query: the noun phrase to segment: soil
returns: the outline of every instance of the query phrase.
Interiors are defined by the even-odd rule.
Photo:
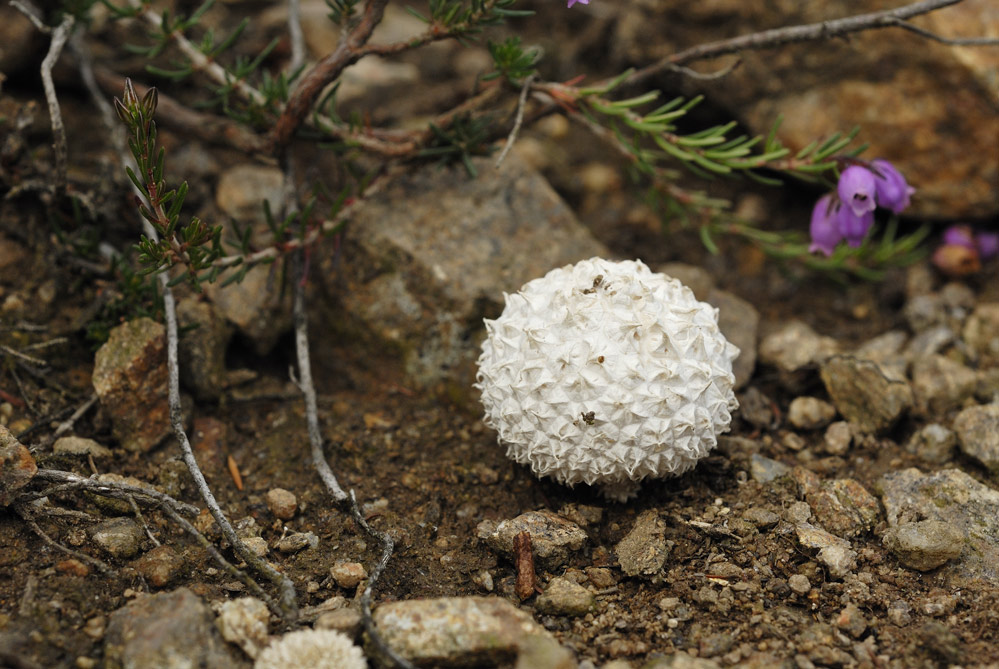
[[[377,586],[375,601],[486,594],[477,575],[490,572],[496,593],[515,602],[515,565],[477,539],[476,525],[543,508],[577,516],[579,507],[599,508],[600,520],[584,525],[590,542],[553,574],[538,568],[540,584],[562,575],[594,588],[598,598],[594,612],[578,618],[537,613],[535,617],[581,659],[600,666],[618,658],[635,665],[682,649],[729,666],[761,657],[795,666],[934,667],[952,665],[978,666],[999,661],[999,585],[954,591],[936,573],[907,570],[881,544],[884,516],[872,532],[852,539],[859,567],[842,579],[833,578],[795,539],[786,522],[763,528],[739,521],[748,510],[768,510],[783,518],[799,497],[796,485],[759,483],[746,476],[753,452],[833,478],[853,478],[871,492],[884,472],[923,464],[901,446],[920,425],[909,417],[883,438],[860,440],[844,458],[822,456],[822,431],[801,433],[804,449],[787,449],[783,422],[763,431],[737,417],[717,452],[684,477],[647,483],[633,503],[609,503],[585,485],[571,489],[535,478],[527,468],[511,463],[470,402],[457,407],[438,396],[412,389],[392,359],[362,359],[348,342],[326,342],[312,347],[321,422],[330,462],[344,487],[356,490],[371,524],[396,538],[397,549]],[[123,248],[134,242],[133,215],[106,160],[113,154],[92,130],[94,114],[82,94],[68,84],[64,104],[71,146],[73,187],[91,199],[98,224],[31,190],[4,202],[0,223],[0,300],[20,299],[23,304],[3,307],[0,343],[13,349],[50,342],[35,352],[47,362],[34,376],[5,354],[0,380],[6,412],[0,419],[33,450],[39,466],[82,473],[111,472],[161,485],[177,470],[178,446],[169,440],[147,455],[114,450],[110,458],[55,457],[46,443],[55,426],[90,396],[94,343],[85,337],[86,326],[116,282],[93,253],[98,239]],[[319,548],[272,556],[297,587],[300,606],[316,605],[335,595],[355,597],[330,579],[329,566],[340,560],[375,564],[380,548],[328,498],[310,464],[302,403],[287,374],[294,344],[286,337],[265,357],[237,338],[228,353],[227,368],[252,371],[252,381],[230,389],[220,402],[194,406],[192,440],[212,489],[232,519],[254,517],[268,543],[294,530],[318,535]],[[744,298],[760,310],[764,331],[796,318],[849,346],[893,328],[903,328],[904,271],[891,271],[882,283],[838,282],[771,262],[749,247],[725,240],[718,256],[706,253],[695,234],[680,229],[665,237],[647,220],[635,221],[587,199],[577,171],[595,161],[615,165],[609,154],[574,141],[576,147],[545,174],[600,239],[621,257],[642,257],[650,266],[676,260],[706,267],[719,286]],[[39,515],[39,524],[50,536],[114,565],[113,575],[82,574],[13,512],[0,512],[0,664],[71,668],[102,657],[102,641],[87,624],[151,589],[130,560],[110,560],[89,542],[72,541],[92,522],[112,514],[81,493],[68,493],[51,500],[55,506],[87,513],[91,519]],[[144,513],[150,532],[183,555],[185,567],[167,588],[186,586],[209,601],[235,596],[242,588],[217,571],[209,556],[157,511]],[[660,578],[628,578],[617,567],[614,549],[643,510],[655,508],[667,519],[668,562]],[[7,171],[7,187],[50,176],[45,114],[40,111],[24,136],[28,155]],[[761,366],[750,383],[772,399],[779,417],[796,394],[827,397],[816,374],[795,394],[780,386],[775,371]],[[799,226],[806,220],[812,192],[767,192],[774,227]],[[8,116],[31,100],[44,109],[40,87],[28,76],[4,84]],[[97,408],[76,421],[73,433],[114,447],[108,416]],[[276,486],[296,493],[301,510],[291,521],[278,521],[268,509],[263,496]],[[994,267],[966,280],[982,299],[997,299]],[[842,622],[847,602],[858,604],[865,626]],[[805,574],[813,587],[800,595],[787,585],[792,575]],[[188,204],[194,211],[211,195],[210,189],[196,187]],[[642,194],[618,185],[616,202],[637,202]],[[990,476],[968,460],[955,464],[984,482]],[[887,614],[899,601],[912,607],[908,621]],[[749,187],[720,186],[735,198],[759,195]],[[230,456],[243,476],[240,490],[224,464]],[[225,150],[201,147],[224,166],[233,156]],[[197,505],[196,492],[187,480],[178,498]],[[180,144],[166,126],[164,143]]]

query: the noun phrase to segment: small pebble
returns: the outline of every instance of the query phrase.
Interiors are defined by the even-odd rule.
[[[297,509],[297,499],[293,492],[280,488],[273,488],[266,493],[266,502],[268,507],[276,518],[283,520],[289,520],[293,518]]]
[[[888,606],[887,614],[889,622],[897,626],[902,627],[909,625],[912,620],[912,608],[908,603],[903,600],[895,600]]]
[[[788,578],[788,584],[792,591],[800,595],[807,594],[811,588],[810,582],[806,575],[799,574],[794,574]]]
[[[352,589],[357,587],[362,581],[368,577],[365,567],[361,563],[355,562],[339,562],[330,568],[330,575],[339,586],[346,589]]]
[[[832,423],[828,426],[824,435],[824,439],[825,451],[831,455],[843,456],[847,453],[850,447],[852,439],[852,434],[848,422],[844,421],[837,421]]]
[[[306,548],[315,548],[318,544],[318,538],[313,532],[296,532],[285,537],[277,541],[275,548],[279,551],[285,553],[292,553],[300,551]]]
[[[539,612],[557,615],[580,616],[584,615],[592,609],[595,601],[593,594],[586,588],[575,583],[566,578],[556,577],[551,580],[541,595],[536,600],[535,607]]]
[[[177,577],[183,569],[185,562],[182,556],[177,553],[174,549],[167,545],[161,545],[154,548],[137,560],[134,565],[139,572],[153,587],[161,588],[167,585]]]
[[[91,538],[100,548],[116,558],[131,558],[139,552],[144,536],[143,530],[136,522],[129,518],[116,518],[98,523],[88,530]]]
[[[829,424],[836,415],[836,409],[829,403],[814,397],[796,397],[790,404],[788,412],[788,420],[796,428],[809,430],[822,428]]]

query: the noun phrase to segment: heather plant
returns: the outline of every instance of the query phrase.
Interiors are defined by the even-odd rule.
[[[252,580],[243,581],[289,623],[295,620],[297,605],[292,581],[242,545],[199,470],[182,424],[177,361],[177,320],[172,289],[183,281],[198,289],[206,282],[239,280],[255,265],[286,260],[292,288],[297,368],[295,378],[303,394],[313,464],[333,501],[353,514],[356,524],[380,540],[384,550],[360,598],[365,627],[378,644],[370,613],[371,591],[393,551],[392,538],[370,527],[358,508],[354,492],[342,489],[324,455],[310,368],[304,289],[310,250],[321,237],[337,232],[354,211],[392,179],[397,166],[440,161],[462,163],[473,178],[483,163],[472,159],[502,147],[496,161],[501,162],[523,126],[549,114],[565,114],[626,159],[637,184],[663,215],[667,235],[681,226],[696,230],[709,250],[716,251],[719,235],[735,235],[779,258],[821,270],[875,277],[882,269],[918,258],[925,229],[899,237],[898,217],[914,192],[890,159],[864,160],[857,130],[834,129],[795,153],[780,142],[778,117],[766,135],[746,136],[734,121],[695,129],[699,97],[669,96],[651,84],[656,74],[669,70],[692,77],[687,63],[709,57],[903,24],[908,18],[951,4],[955,0],[925,0],[891,10],[705,44],[595,83],[548,81],[541,76],[544,54],[499,29],[514,30],[533,15],[514,0],[432,0],[410,11],[426,29],[398,42],[372,42],[372,34],[383,18],[389,0],[327,0],[329,19],[340,28],[336,47],[307,63],[296,0],[288,0],[288,58],[277,58],[278,38],[252,54],[241,49],[248,23],[245,19],[223,36],[207,25],[214,0],[207,0],[187,16],[161,7],[153,0],[101,0],[113,18],[146,28],[127,49],[145,59],[149,81],[192,82],[185,104],[152,87],[105,70],[97,73],[83,45],[92,6],[84,2],[64,7],[52,29],[23,4],[38,26],[52,34],[50,54],[41,68],[56,141],[54,195],[69,193],[65,136],[50,72],[67,42],[103,116],[128,131],[121,145],[122,171],[134,193],[142,229],[136,245],[139,274],[128,273],[131,282],[144,273],[156,291],[131,285],[128,294],[161,300],[166,327],[171,422],[186,463],[211,514],[240,558],[280,593],[272,599]],[[410,53],[442,40],[486,43],[493,65],[457,103],[427,119],[392,127],[375,127],[361,114],[345,113],[338,97],[345,72],[366,57]],[[276,211],[266,208],[271,243],[254,247],[248,227],[225,227],[190,216],[184,207],[189,185],[173,181],[156,123],[169,124],[175,132],[214,142],[283,168],[287,196]],[[732,214],[728,201],[680,184],[678,167],[703,180],[746,177],[769,189],[790,181],[808,182],[830,189],[817,203],[811,219],[790,230],[765,230]],[[341,166],[328,182],[302,183],[292,158],[300,141],[324,145]],[[950,243],[985,255],[992,242],[971,236]],[[120,95],[111,108],[99,84]],[[382,648],[400,667],[410,665]],[[567,0],[569,9],[590,0]],[[82,489],[96,485],[72,479]]]

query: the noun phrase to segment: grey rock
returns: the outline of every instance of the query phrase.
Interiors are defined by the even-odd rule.
[[[859,607],[854,603],[850,601],[841,611],[835,621],[836,627],[845,632],[855,639],[860,638],[866,630],[868,626],[868,622]]]
[[[58,454],[81,455],[90,455],[94,457],[109,457],[113,454],[110,449],[91,439],[74,436],[68,436],[57,439],[53,445],[53,453]]]
[[[807,430],[820,429],[829,424],[836,415],[836,409],[829,403],[814,397],[802,396],[794,399],[789,406],[788,413],[788,420],[796,428]]]
[[[249,667],[248,663],[235,653],[229,651],[214,624],[211,610],[189,590],[181,588],[175,591],[141,597],[111,614],[105,637],[104,662],[107,669],[130,669],[142,667],[155,667],[159,669],[189,669],[196,666],[205,669],[223,669]]]
[[[102,406],[111,418],[113,435],[126,450],[141,452],[149,451],[163,440],[170,432],[169,413],[167,398],[166,332],[162,325],[148,318],[139,318],[112,329],[108,340],[96,353],[92,382]]]
[[[445,383],[464,389],[473,384],[483,317],[497,317],[502,310],[503,291],[511,292],[554,268],[594,256],[608,256],[608,252],[577,220],[543,177],[512,153],[498,170],[489,159],[473,159],[479,177],[470,178],[462,166],[427,168],[399,178],[358,210],[344,234],[342,254],[318,254],[323,288],[330,295],[316,321],[329,323],[330,330],[369,342],[372,354],[384,355],[386,348],[398,354],[413,382],[426,388]]]
[[[903,600],[899,599],[891,602],[888,607],[887,611],[887,615],[889,622],[897,626],[902,627],[909,625],[912,620],[912,606]]]
[[[946,325],[937,325],[929,328],[915,335],[908,344],[903,354],[909,361],[939,353],[955,342],[956,338],[954,330]]]
[[[953,426],[962,452],[980,462],[993,473],[999,473],[999,403],[984,405],[976,405],[963,410],[954,419]]]
[[[296,532],[279,539],[275,544],[275,548],[279,551],[285,553],[294,553],[309,548],[314,548],[318,546],[318,536],[311,532]]]
[[[751,507],[743,513],[743,518],[759,528],[768,528],[774,526],[779,522],[780,518],[778,514],[772,511],[758,507]]]
[[[758,311],[747,301],[731,293],[715,288],[709,291],[705,301],[719,309],[718,325],[721,332],[729,341],[740,349],[740,353],[732,365],[736,381],[735,389],[743,387],[751,379],[756,363],[759,324],[760,318]]]
[[[530,534],[535,558],[539,563],[549,569],[555,569],[565,564],[571,552],[580,551],[587,539],[586,533],[575,524],[547,510],[526,513],[497,523],[491,520],[482,521],[477,527],[477,536],[494,550],[512,556],[513,552],[514,537],[524,530]]]
[[[33,478],[37,471],[36,462],[26,447],[18,441],[14,435],[4,426],[0,424],[0,507],[9,505],[17,495],[18,491],[26,485]]]
[[[543,613],[578,617],[584,615],[593,608],[595,601],[594,595],[585,587],[563,577],[555,577],[548,583],[543,592],[537,598],[535,602],[536,610]]]
[[[755,453],[750,456],[750,475],[753,480],[762,483],[767,483],[790,473],[791,469],[788,465]]]
[[[829,574],[835,578],[841,578],[857,567],[856,559],[857,554],[852,548],[850,542],[806,522],[800,522],[795,527],[796,535],[800,544],[805,548],[817,552],[816,558],[828,568]]]
[[[957,587],[972,586],[983,582],[994,583],[999,577],[999,491],[980,483],[960,470],[948,469],[929,474],[911,468],[886,474],[881,480],[882,498],[889,527],[925,520],[942,521],[964,534],[967,548],[962,554],[962,559],[942,567],[941,573],[949,584]]]
[[[100,522],[90,527],[88,531],[94,543],[107,553],[117,558],[131,558],[138,553],[145,535],[141,527],[133,519],[121,517]]]
[[[363,626],[362,614],[357,608],[351,607],[346,607],[335,610],[322,613],[317,617],[313,627],[316,629],[330,629],[338,631],[346,635],[351,638],[356,638],[361,631]]]
[[[179,361],[182,383],[198,400],[215,401],[221,397],[225,381],[225,356],[232,332],[228,324],[211,303],[201,300],[199,296],[187,296],[177,303],[178,325],[184,329],[179,342]]]
[[[916,333],[920,333],[931,327],[943,324],[946,319],[946,311],[938,292],[913,296],[904,304],[902,312],[911,330]]]
[[[977,305],[972,313],[965,322],[962,332],[962,338],[970,354],[981,367],[999,365],[999,303],[993,302],[984,302]]]
[[[820,374],[827,391],[840,414],[864,432],[876,433],[889,429],[912,404],[912,390],[905,381],[887,376],[886,369],[872,362],[847,356],[833,356],[821,365]]]
[[[883,537],[883,544],[895,554],[901,563],[908,567],[921,571],[928,571],[941,566],[948,561],[960,557],[964,547],[964,534],[957,528],[948,523],[937,520],[925,520],[909,523],[903,523],[890,528]]]
[[[282,289],[277,264],[267,265],[258,265],[248,270],[242,280],[223,286],[221,281],[205,285],[204,290],[217,311],[221,315],[252,343],[254,350],[261,355],[268,353],[282,335],[292,327],[291,301]]]
[[[857,481],[848,478],[823,481],[817,489],[806,494],[806,499],[817,521],[822,527],[839,536],[852,537],[869,532],[880,517],[880,509],[877,499],[872,495]]]
[[[853,353],[854,357],[882,364],[896,364],[903,356],[903,350],[908,338],[908,334],[901,330],[892,330],[876,336],[858,346]]]
[[[840,456],[845,455],[849,450],[852,440],[852,431],[847,421],[837,421],[830,424],[825,431],[823,442],[825,452],[831,455]]]
[[[811,584],[807,576],[800,574],[792,574],[788,580],[788,584],[792,591],[800,595],[807,594],[811,588]]]
[[[435,599],[418,599],[383,603],[374,611],[374,621],[384,641],[404,658],[423,666],[494,666],[503,662],[512,662],[529,636],[552,636],[529,615],[506,600],[496,597],[452,597]],[[373,648],[368,648],[370,658],[374,652]]]
[[[279,212],[282,204],[284,177],[280,168],[253,164],[239,164],[228,168],[219,175],[215,196],[216,205],[228,216],[238,221],[245,227],[266,223],[263,204],[267,200],[272,212]]]
[[[839,345],[833,338],[818,335],[811,327],[800,321],[795,320],[788,323],[778,330],[764,337],[760,343],[759,356],[761,362],[775,366],[781,371],[787,373],[795,373],[805,368],[819,363],[829,356],[837,352]]]
[[[957,436],[953,431],[938,423],[931,423],[920,428],[910,439],[906,444],[906,450],[915,455],[925,462],[932,464],[942,464],[952,460],[957,443]]]
[[[660,574],[669,554],[669,548],[665,536],[666,525],[657,509],[647,509],[637,517],[630,532],[614,547],[623,572],[629,576],[655,576]]]
[[[915,359],[912,366],[912,387],[914,398],[914,408],[919,414],[929,417],[938,417],[959,406],[975,392],[977,380],[975,372],[966,366],[941,355],[931,355]]]
[[[739,405],[738,414],[747,422],[753,426],[765,430],[775,427],[774,402],[755,386],[750,386],[738,396]]]
[[[227,642],[236,644],[251,658],[255,658],[271,641],[268,631],[270,613],[265,603],[253,597],[243,597],[223,602],[219,608],[216,624],[222,636]]]

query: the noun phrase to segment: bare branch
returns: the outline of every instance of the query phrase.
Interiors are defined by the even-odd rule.
[[[362,621],[369,638],[382,655],[404,669],[415,669],[414,665],[396,653],[384,640],[378,632],[374,624],[371,609],[371,600],[375,584],[386,567],[392,555],[394,548],[394,542],[388,534],[377,530],[368,524],[358,506],[355,493],[352,489],[349,494],[352,514],[355,521],[371,536],[382,544],[383,551],[380,559],[372,569],[360,599],[362,614]]]
[[[771,48],[794,43],[822,40],[877,28],[897,26],[900,21],[961,2],[961,0],[923,0],[898,8],[816,23],[778,28],[696,46],[667,57],[655,63],[635,71],[625,82],[635,84],[660,74],[673,66],[744,51]]]
[[[284,111],[275,124],[268,139],[268,146],[275,151],[283,149],[310,111],[314,102],[324,88],[340,76],[344,69],[355,62],[363,55],[360,50],[381,20],[388,0],[366,0],[364,14],[359,22],[339,43],[336,49],[313,67],[303,78],[292,92]]]
[[[301,25],[300,10],[300,0],[288,0],[288,23],[289,37],[291,45],[291,58],[288,68],[288,73],[294,73],[304,65],[306,56],[304,36]]]
[[[75,551],[59,543],[50,537],[37,523],[34,518],[34,514],[29,508],[27,504],[20,503],[16,503],[12,505],[14,509],[18,514],[43,541],[56,549],[81,561],[89,564],[105,575],[109,575],[113,573],[112,568],[101,560],[92,557],[81,552]]]
[[[999,46],[999,38],[980,37],[976,38],[948,38],[918,27],[906,21],[899,19],[894,19],[891,24],[926,38],[935,41],[948,45],[957,46]]]
[[[523,121],[527,97],[533,82],[536,78],[536,74],[532,74],[525,78],[520,91],[514,124],[504,146],[495,163],[495,167],[499,168],[515,142]]]

